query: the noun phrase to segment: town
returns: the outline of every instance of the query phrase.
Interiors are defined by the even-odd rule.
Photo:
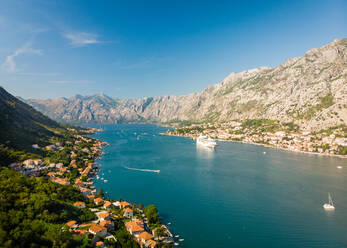
[[[298,126],[292,123],[281,123],[277,121],[269,120],[248,120],[243,122],[237,121],[233,121],[225,123],[217,123],[193,124],[177,127],[173,130],[169,130],[164,134],[179,136],[185,136],[195,138],[202,135],[221,140],[226,140],[242,142],[261,145],[298,152],[302,152],[317,153],[327,155],[333,155],[342,157],[346,157],[347,153],[347,147],[346,126],[339,126],[325,130],[321,130],[317,132],[301,131]]]
[[[62,227],[62,231],[67,231],[83,237],[87,236],[94,247],[124,247],[124,242],[131,242],[125,247],[143,247],[147,248],[164,247],[171,247],[175,244],[173,236],[167,227],[161,223],[156,207],[152,205],[145,207],[141,204],[138,205],[130,203],[121,199],[116,200],[107,198],[101,189],[97,190],[93,182],[98,171],[98,166],[94,161],[103,154],[101,149],[108,144],[105,142],[82,135],[71,127],[68,131],[73,134],[68,138],[57,140],[53,143],[42,147],[38,144],[33,144],[32,148],[43,152],[48,156],[41,158],[33,158],[20,162],[11,163],[8,167],[24,175],[38,178],[42,177],[53,182],[68,187],[72,187],[79,191],[83,196],[84,201],[77,201],[72,203],[73,207],[82,210],[90,216],[92,216],[91,220],[84,222],[72,219],[66,222]],[[83,134],[92,134],[102,130],[96,129],[86,129]],[[123,241],[123,245],[118,241],[117,234]]]

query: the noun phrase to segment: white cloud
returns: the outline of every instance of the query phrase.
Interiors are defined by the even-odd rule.
[[[88,45],[102,43],[102,41],[98,40],[98,36],[99,35],[85,32],[79,32],[75,33],[69,32],[71,33],[67,33],[63,34],[64,37],[70,41],[70,45],[77,47],[86,46]]]
[[[15,59],[18,56],[22,54],[30,54],[41,55],[43,54],[42,50],[32,48],[31,46],[31,42],[28,42],[23,45],[23,46],[19,48],[10,55],[6,57],[6,59],[2,66],[4,70],[10,73],[16,72],[17,71]]]

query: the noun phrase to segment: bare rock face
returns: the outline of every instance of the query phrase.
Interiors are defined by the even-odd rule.
[[[299,58],[292,58],[275,68],[263,67],[236,73],[232,73],[219,83],[209,87],[201,92],[183,96],[148,97],[141,99],[129,99],[123,100],[109,97],[102,94],[90,96],[76,96],[68,99],[63,98],[44,100],[26,100],[29,104],[51,117],[61,121],[91,123],[124,123],[181,121],[186,120],[198,122],[221,122],[233,120],[258,119],[260,118],[280,120],[286,122],[293,121],[304,129],[316,130],[347,123],[347,39],[338,39],[333,42],[320,48],[311,49],[303,56]]]

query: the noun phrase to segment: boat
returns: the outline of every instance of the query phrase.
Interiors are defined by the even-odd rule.
[[[108,181],[109,180],[104,180],[104,183],[107,183]]]
[[[337,166],[338,169],[342,169],[342,166]]]
[[[266,154],[265,150],[263,153],[264,154]]]
[[[215,140],[209,137],[200,135],[197,139],[197,144],[200,145],[211,148],[214,148],[217,144]]]
[[[329,203],[324,204],[323,207],[324,209],[330,211],[328,210],[333,210],[335,209],[331,196],[329,192],[328,195]]]
[[[176,246],[180,245],[178,243],[174,243],[175,247]]]
[[[179,239],[180,242],[184,241],[184,239]]]
[[[175,238],[179,238],[179,235],[175,235]]]

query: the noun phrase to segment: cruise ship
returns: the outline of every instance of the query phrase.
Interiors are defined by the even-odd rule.
[[[200,145],[211,148],[214,148],[217,144],[215,140],[209,137],[204,136],[200,135],[197,139],[197,144]]]

